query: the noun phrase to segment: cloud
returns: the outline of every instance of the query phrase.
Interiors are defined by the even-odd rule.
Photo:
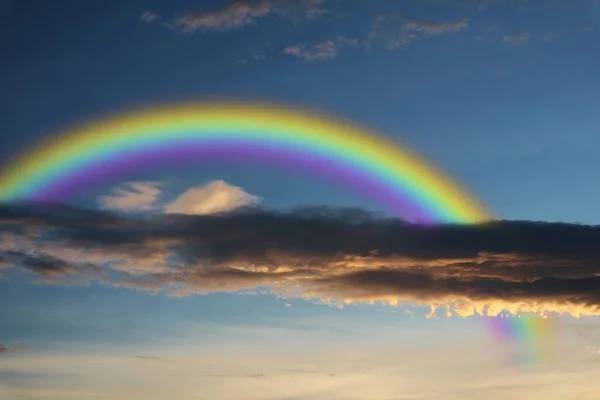
[[[126,211],[145,211],[154,209],[156,207],[155,203],[161,192],[156,183],[150,182],[132,182],[124,184],[123,187],[113,189],[112,194],[99,197],[99,203],[101,207],[111,209]]]
[[[379,15],[373,22],[368,36],[371,42],[379,40],[383,40],[386,48],[390,50],[404,47],[413,41],[419,39],[424,39],[447,33],[456,32],[467,28],[470,20],[465,17],[452,22],[438,22],[418,20],[395,14]]]
[[[354,38],[339,37],[332,40],[327,40],[310,47],[305,44],[293,45],[288,46],[284,49],[284,53],[303,59],[306,61],[322,61],[334,59],[338,54],[340,49],[347,46],[358,47],[362,45],[358,39]]]
[[[303,15],[311,20],[326,12],[318,6],[326,0],[259,0],[257,1],[232,1],[222,8],[215,11],[203,11],[183,14],[175,17],[171,23],[173,27],[184,32],[224,31],[241,28],[254,23],[258,20],[273,14],[291,17],[298,15]]]
[[[519,32],[503,36],[503,42],[508,44],[515,45],[521,45],[525,43],[531,39],[531,35],[529,32],[523,31],[524,32]]]
[[[145,11],[147,12],[143,12],[140,16],[140,19],[145,22],[149,23],[154,21],[158,19],[158,15],[156,13],[148,11]]]
[[[499,221],[476,225],[445,225],[424,227],[372,214],[361,210],[317,208],[283,212],[249,209],[218,215],[190,215],[174,214],[132,217],[59,205],[5,205],[0,208],[0,256],[10,259],[12,264],[42,274],[49,269],[55,275],[72,273],[68,266],[86,274],[82,262],[110,271],[110,285],[153,291],[181,290],[180,295],[221,291],[233,292],[263,287],[283,296],[309,298],[332,304],[379,301],[391,304],[431,305],[433,312],[443,306],[452,314],[464,316],[480,313],[496,315],[503,310],[514,312],[531,311],[536,312],[553,311],[578,315],[600,315],[600,295],[597,289],[600,284],[600,227],[573,224],[519,221]],[[51,260],[57,266],[46,267]],[[88,268],[88,275],[98,271]]]
[[[199,214],[206,214],[230,211],[239,207],[255,205],[262,200],[258,197],[247,193],[241,188],[230,185],[223,181],[211,181],[205,185],[189,189],[174,200],[162,207],[166,213]],[[99,203],[102,208],[123,211],[144,211],[155,210],[161,207],[157,203],[158,198],[162,193],[157,182],[130,182],[114,189],[110,195],[106,195],[99,198]]]
[[[97,266],[90,264],[82,264],[71,261],[62,260],[48,254],[39,253],[27,254],[19,251],[9,250],[3,254],[14,265],[18,265],[22,268],[32,272],[47,280],[51,280],[70,275],[80,274],[89,275],[94,275],[99,278],[104,275],[102,269]]]
[[[165,212],[169,213],[192,214],[210,214],[230,211],[240,207],[257,205],[261,201],[260,197],[252,195],[246,192],[241,188],[219,180],[210,182],[206,185],[190,189],[185,192],[172,202],[164,207]]]

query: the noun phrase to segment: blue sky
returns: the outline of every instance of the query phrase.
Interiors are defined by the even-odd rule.
[[[69,127],[92,119],[156,103],[221,99],[269,102],[310,109],[369,127],[414,150],[461,183],[501,219],[599,224],[600,187],[597,183],[600,109],[600,3],[593,0],[430,0],[420,1],[300,0],[37,2],[0,0],[0,121],[0,164]],[[335,308],[306,298],[231,293],[247,287],[235,281],[196,282],[191,291],[202,295],[168,296],[169,290],[149,292],[143,282],[90,280],[68,284],[51,275],[3,267],[3,255],[19,246],[31,252],[44,243],[18,242],[0,226],[0,358],[0,390],[15,398],[194,398],[201,391],[206,399],[250,398],[295,399],[428,399],[565,398],[578,389],[579,399],[592,399],[599,388],[591,379],[600,367],[597,317],[577,321],[564,316],[560,347],[564,361],[521,368],[501,363],[509,351],[489,342],[489,333],[476,318],[428,319],[425,303],[410,313],[407,308],[365,304]],[[189,214],[258,203],[268,208],[284,209],[304,205],[377,208],[369,199],[336,184],[300,173],[253,165],[201,165],[158,168],[118,176],[69,199],[73,205],[122,211],[156,212],[158,205]],[[116,260],[130,274],[126,250],[64,246],[59,242],[39,249],[55,257],[73,257],[105,267]],[[157,242],[145,258],[136,253],[130,259],[143,270],[166,254],[167,244]],[[138,371],[123,378],[127,369]]]
[[[12,37],[2,75],[5,144],[2,155],[15,154],[40,138],[87,119],[150,103],[221,97],[264,100],[308,107],[372,127],[416,150],[464,184],[502,218],[598,222],[594,207],[599,196],[591,180],[598,165],[593,153],[597,143],[597,68],[600,61],[596,52],[598,11],[593,2],[558,2],[543,6],[538,2],[491,4],[483,9],[447,2],[372,2],[335,1],[316,6],[330,12],[315,19],[297,18],[296,22],[275,12],[254,18],[246,25],[218,31],[198,29],[187,32],[162,26],[180,15],[223,10],[217,3],[172,2],[168,3],[128,2],[127,6],[111,2],[95,5],[67,1],[64,7],[40,6],[32,10],[17,2],[8,2],[2,15],[11,23],[3,23],[4,37]],[[388,30],[397,30],[401,22],[386,21],[382,34],[372,28],[374,18],[398,14],[417,20],[451,24],[468,17],[466,27],[419,39],[392,51],[385,48],[390,39]],[[309,48],[339,36],[365,41],[371,32],[378,32],[370,48],[339,45],[334,58],[309,62],[285,53],[284,48],[304,43]],[[283,198],[274,199],[275,185],[266,188],[260,182],[263,171],[257,171],[253,178],[236,177],[236,170],[224,177],[213,170],[188,172],[189,180],[223,179],[274,202],[290,203]],[[156,13],[157,19],[146,23],[139,16],[144,12]],[[302,204],[303,185],[289,195]],[[329,195],[324,199],[335,203],[337,196]],[[521,34],[528,39],[505,39]],[[318,192],[327,192],[327,185],[321,185]]]

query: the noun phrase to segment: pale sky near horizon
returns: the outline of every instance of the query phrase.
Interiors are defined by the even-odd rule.
[[[85,121],[147,105],[218,98],[279,103],[313,110],[373,129],[418,152],[468,189],[500,219],[526,221],[520,224],[434,233],[424,238],[420,232],[369,220],[355,232],[348,216],[333,215],[318,229],[305,214],[251,214],[248,221],[234,215],[218,226],[207,215],[248,205],[281,210],[302,206],[353,207],[378,210],[379,204],[348,188],[295,171],[255,165],[177,165],[142,170],[116,176],[69,198],[70,204],[83,210],[11,208],[0,204],[0,399],[286,399],[461,400],[465,399],[596,400],[600,391],[600,275],[599,228],[574,224],[600,224],[600,187],[597,182],[600,115],[600,2],[593,0],[368,0],[193,0],[105,2],[0,0],[0,121],[0,166],[44,138]],[[516,340],[498,340],[482,317],[470,315],[488,302],[494,310],[545,309],[556,323],[552,345],[535,352],[543,334],[527,327]],[[445,318],[445,305],[451,305],[453,318]],[[561,226],[539,224],[535,221],[564,222]]]

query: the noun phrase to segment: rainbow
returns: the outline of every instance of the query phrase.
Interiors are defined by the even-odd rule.
[[[509,364],[515,365],[519,365],[550,361],[553,357],[557,328],[556,321],[551,318],[534,315],[530,314],[507,315],[489,316],[483,317],[488,330],[491,332],[498,345],[504,347],[501,352],[504,356],[509,356],[506,360]]]
[[[0,173],[0,201],[63,201],[76,191],[122,173],[164,163],[178,163],[188,161],[255,161],[295,168],[340,182],[372,198],[393,214],[413,221],[434,222],[473,223],[492,219],[490,213],[462,188],[411,152],[393,142],[359,127],[319,115],[277,106],[223,102],[174,105],[141,109],[85,124],[53,137],[10,162]]]

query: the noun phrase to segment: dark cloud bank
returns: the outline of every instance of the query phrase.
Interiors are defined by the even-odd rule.
[[[313,208],[282,212],[248,209],[220,215],[156,215],[144,218],[135,218],[108,212],[45,204],[0,204],[0,267],[14,266],[36,273],[40,278],[56,282],[91,281],[143,290],[164,291],[175,296],[222,291],[246,290],[265,286],[283,296],[299,296],[335,302],[374,301],[436,305],[444,305],[455,314],[496,313],[503,309],[513,311],[554,311],[582,315],[600,315],[600,226],[526,221],[497,221],[475,225],[420,226],[360,210],[348,209]]]

